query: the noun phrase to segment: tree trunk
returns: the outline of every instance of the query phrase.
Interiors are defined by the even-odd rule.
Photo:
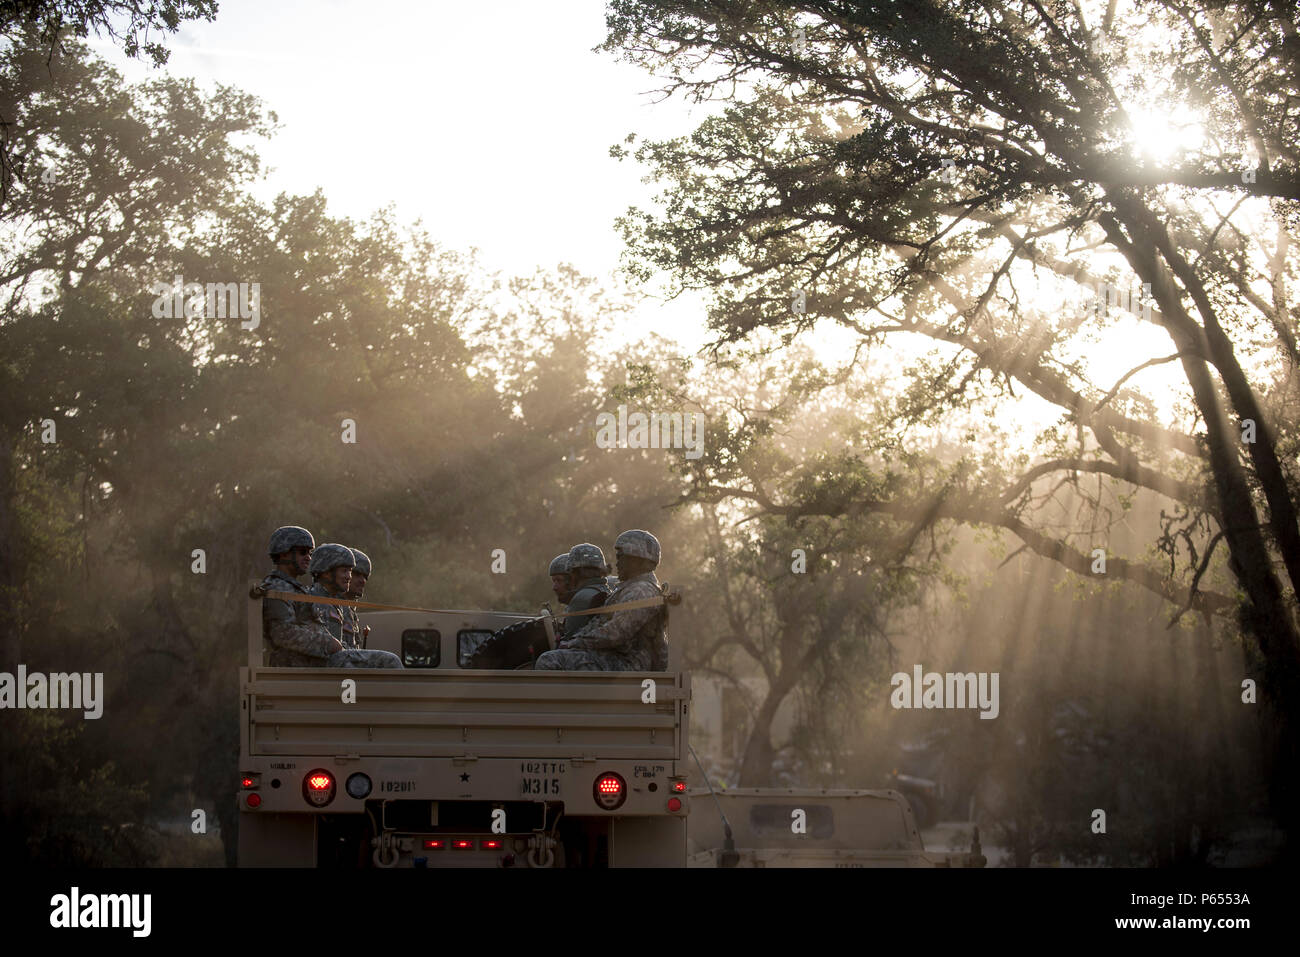
[[[787,675],[788,669],[778,674],[776,682],[772,684],[755,718],[742,760],[739,781],[740,787],[760,787],[771,786],[773,782],[773,761],[775,752],[771,738],[773,721],[781,704],[794,685],[794,678]]]
[[[774,710],[766,707],[771,699],[770,694],[756,717],[747,742],[742,761],[738,784],[742,787],[766,787],[772,785],[772,769],[774,750],[771,741],[771,726]]]
[[[1281,554],[1289,576],[1294,596],[1300,596],[1300,523],[1276,451],[1276,437],[1235,354],[1232,342],[1223,330],[1208,294],[1193,268],[1174,245],[1165,226],[1146,209],[1134,204],[1142,226],[1153,238],[1173,272],[1188,292],[1204,320],[1206,344],[1239,420],[1251,419],[1256,424],[1256,441],[1246,444],[1270,511],[1272,536]]]
[[[1219,521],[1230,551],[1229,567],[1248,598],[1239,615],[1242,629],[1256,638],[1265,663],[1260,686],[1266,710],[1266,725],[1274,733],[1269,778],[1274,813],[1288,834],[1292,854],[1299,820],[1300,775],[1296,729],[1300,727],[1300,644],[1291,609],[1274,569],[1237,446],[1240,436],[1227,418],[1205,358],[1197,354],[1191,335],[1199,328],[1187,313],[1171,275],[1154,254],[1155,241],[1138,221],[1132,243],[1112,217],[1100,219],[1110,239],[1124,254],[1140,277],[1149,283],[1166,319],[1166,327],[1182,355],[1182,364],[1205,422],[1211,469],[1219,507]]]

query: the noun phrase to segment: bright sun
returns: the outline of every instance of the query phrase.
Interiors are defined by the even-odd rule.
[[[1157,108],[1128,110],[1132,125],[1133,140],[1140,156],[1155,163],[1164,163],[1200,149],[1205,145],[1205,130],[1199,118],[1194,114],[1182,113],[1178,115]]]

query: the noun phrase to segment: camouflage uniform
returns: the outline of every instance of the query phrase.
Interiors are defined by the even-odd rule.
[[[292,602],[281,599],[263,598],[264,639],[270,647],[269,665],[275,667],[384,668],[402,668],[401,660],[393,653],[347,648],[332,653],[333,639],[340,637],[343,607],[320,603]],[[261,582],[262,589],[332,597],[319,583],[307,589],[294,578],[277,569]],[[286,530],[280,529],[272,536],[272,547],[276,547],[277,535]],[[306,530],[296,529],[304,535],[310,537]]]
[[[262,610],[264,639],[270,650],[268,664],[274,667],[321,667],[330,653],[331,643],[329,634],[312,615],[310,609],[317,606],[264,597]],[[307,594],[308,590],[296,580],[277,568],[261,582],[262,590]]]
[[[319,666],[334,668],[379,669],[383,668],[400,669],[404,668],[401,659],[395,654],[387,651],[352,648],[346,648],[330,656]]]
[[[566,648],[546,652],[538,658],[535,666],[537,670],[583,671],[590,670],[617,671],[644,671],[667,670],[667,645],[663,605],[616,611],[608,616],[583,616],[597,619],[584,625],[570,638],[566,638]],[[606,600],[609,605],[660,596],[661,590],[655,572],[647,572],[622,583]]]
[[[331,636],[339,640],[346,647],[355,647],[344,637],[345,625],[350,609],[344,607],[320,603],[311,603],[307,606],[311,609],[312,619],[327,629]],[[307,590],[308,594],[328,598],[343,597],[332,594],[321,582],[317,581]]]
[[[342,613],[343,618],[340,639],[346,648],[361,648],[362,627],[356,609],[352,607],[343,607],[339,609]]]
[[[294,602],[265,598],[263,602],[264,637],[271,646],[268,664],[275,667],[384,668],[403,668],[401,661],[395,654],[384,651],[347,648],[331,653],[331,639],[339,636],[333,631],[340,623],[339,617],[328,613],[344,611],[342,607],[318,603]],[[307,590],[296,580],[277,570],[261,582],[264,590],[288,591],[332,597],[318,584]]]
[[[339,610],[343,613],[342,632],[341,640],[346,648],[362,648],[362,642],[363,632],[357,609],[353,607],[340,607]],[[369,557],[363,552],[357,549],[351,549],[355,560],[354,569],[354,576],[358,571],[368,578],[372,575],[372,566]]]
[[[399,669],[404,667],[400,658],[395,653],[379,650],[372,650],[349,646],[345,643],[345,647],[331,656],[318,666],[336,668],[388,668]],[[333,617],[328,612],[345,613],[350,610],[345,607],[314,603],[310,606],[315,609],[328,609],[327,617],[331,619],[331,624],[326,626],[332,629]],[[339,625],[347,618],[346,614],[339,614]],[[324,597],[338,597],[326,595]]]
[[[346,646],[341,650],[334,653],[323,663],[323,667],[338,668],[403,668],[401,659],[389,651],[369,650]],[[356,561],[354,552],[346,547],[333,543],[318,546],[314,555],[311,570],[314,575],[322,574],[340,566],[355,567]],[[343,643],[345,621],[350,621],[350,607],[311,602],[312,616]],[[331,594],[318,580],[309,592],[322,597],[339,598],[343,596]]]

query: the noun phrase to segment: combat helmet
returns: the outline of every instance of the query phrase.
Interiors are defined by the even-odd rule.
[[[305,528],[298,526],[283,526],[275,530],[270,536],[268,548],[269,554],[273,562],[280,555],[296,547],[305,547],[309,549],[314,549],[315,545],[312,534]]]
[[[656,537],[647,531],[638,529],[624,531],[618,536],[615,542],[615,550],[629,556],[644,558],[656,564],[660,561],[661,551],[660,544]]]
[[[354,558],[353,566],[355,572],[358,572],[368,577],[372,574],[372,564],[370,559],[365,553],[358,549],[350,548]]]
[[[337,567],[344,566],[351,568],[356,564],[351,548],[335,543],[329,543],[318,546],[313,553],[309,568],[310,573],[314,578]]]
[[[567,574],[570,570],[570,558],[569,553],[563,553],[554,557],[549,566],[548,575],[560,575]]]
[[[584,543],[574,546],[568,554],[571,569],[588,567],[604,571],[606,564],[602,550],[598,546],[588,543]]]

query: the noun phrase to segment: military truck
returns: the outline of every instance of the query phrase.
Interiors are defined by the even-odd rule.
[[[238,860],[241,866],[410,867],[678,867],[686,865],[686,827],[691,805],[686,776],[689,675],[676,670],[651,673],[483,670],[466,667],[475,648],[491,634],[525,616],[476,611],[378,611],[360,615],[371,631],[366,645],[400,655],[405,671],[268,667],[264,663],[260,593],[253,583],[248,604],[248,665],[241,670]]]
[[[690,819],[688,867],[984,867],[977,830],[970,854],[935,854],[926,852],[911,809],[904,795],[895,790],[767,789],[737,788],[717,791],[713,797],[701,796],[701,802],[717,801],[718,814],[707,813],[713,808],[701,805]]]

